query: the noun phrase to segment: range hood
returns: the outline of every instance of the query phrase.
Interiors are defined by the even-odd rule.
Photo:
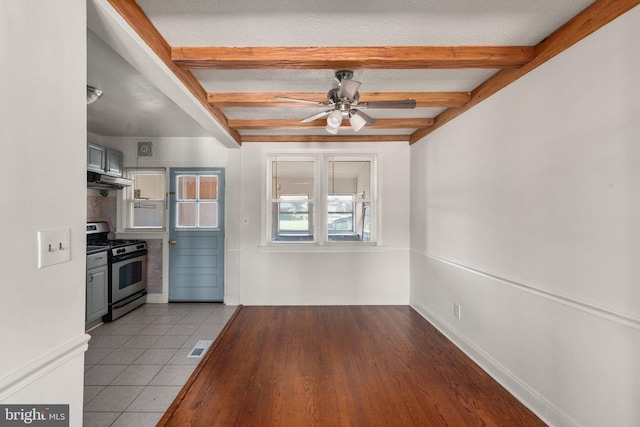
[[[134,181],[129,179],[112,176],[89,171],[87,173],[87,188],[94,189],[101,189],[105,190],[116,189],[121,189],[133,185]]]

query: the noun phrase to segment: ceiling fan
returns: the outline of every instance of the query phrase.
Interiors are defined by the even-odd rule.
[[[363,112],[359,109],[412,109],[416,107],[416,100],[396,100],[363,102],[359,102],[359,94],[358,90],[361,84],[360,82],[352,80],[353,72],[348,70],[342,70],[335,73],[335,78],[338,82],[338,87],[330,90],[327,95],[327,101],[323,102],[314,101],[285,97],[275,97],[278,99],[331,107],[326,110],[301,120],[303,123],[313,121],[320,118],[327,117],[326,131],[332,134],[337,134],[344,117],[348,117],[352,129],[357,132],[367,124],[374,124],[376,120]]]

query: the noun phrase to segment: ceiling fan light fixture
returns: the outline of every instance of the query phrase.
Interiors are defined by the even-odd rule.
[[[342,122],[342,112],[338,110],[334,110],[336,111],[331,112],[327,118],[327,124],[326,129],[328,133],[337,134],[338,131]]]
[[[337,135],[338,131],[339,131],[339,127],[331,127],[328,123],[327,126],[325,128],[326,131],[331,134],[336,135]]]
[[[349,116],[350,125],[355,132],[357,132],[363,128],[366,124],[367,123],[365,119],[356,112],[354,113],[350,113]]]

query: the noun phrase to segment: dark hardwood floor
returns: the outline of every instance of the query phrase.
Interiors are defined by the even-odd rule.
[[[541,426],[546,425],[490,377],[409,306],[325,306],[319,307],[240,307],[158,425],[173,426],[483,426]]]

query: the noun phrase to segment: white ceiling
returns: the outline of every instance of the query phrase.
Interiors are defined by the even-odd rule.
[[[216,0],[136,0],[153,25],[172,47],[200,46],[233,47],[284,46],[314,46],[327,47],[352,46],[534,46],[594,1],[592,0],[394,0],[327,0],[322,2],[307,0],[232,1]],[[137,136],[203,136],[213,134],[187,114],[145,77],[151,71],[133,67],[92,31],[88,31],[88,84],[101,87],[106,93],[102,99],[88,107],[89,131],[102,135]],[[335,86],[334,70],[252,69],[224,70],[192,70],[203,89],[209,93],[226,92],[326,92]],[[361,92],[470,92],[497,71],[493,69],[413,70],[354,69],[354,80],[362,81]],[[323,108],[221,108],[228,119],[301,119],[323,110]],[[376,118],[433,118],[445,108],[417,108],[413,110],[367,110],[368,114]],[[323,128],[299,130],[240,130],[241,135],[296,135],[325,134]],[[384,134],[385,130],[364,128],[359,134],[370,135]],[[409,134],[416,129],[393,129],[393,135]],[[355,134],[348,129],[340,129],[341,136]],[[106,3],[108,0],[89,0],[94,3]],[[89,28],[96,25],[90,18]]]
[[[87,107],[88,131],[101,136],[144,136],[151,137],[210,136],[208,132],[178,106],[145,77],[119,55],[92,31],[87,30],[87,84],[100,88],[105,93],[98,101]]]
[[[534,45],[591,3],[592,0],[327,0],[271,0],[267,1],[241,0],[228,1],[220,0],[137,0],[139,5],[171,46],[425,46],[492,45]]]

